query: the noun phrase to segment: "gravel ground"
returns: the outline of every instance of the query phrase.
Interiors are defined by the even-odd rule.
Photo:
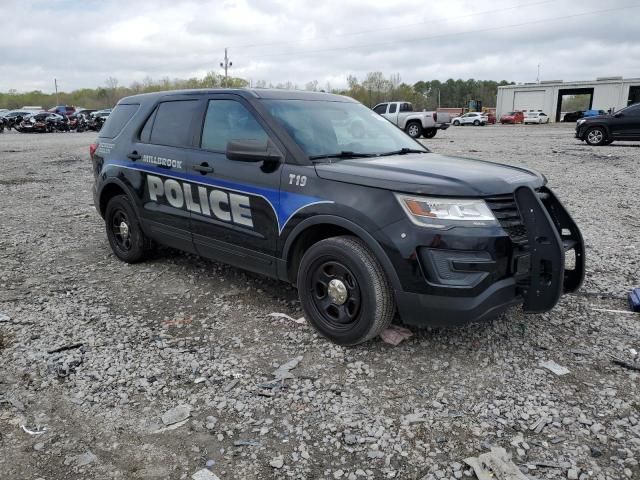
[[[516,310],[495,321],[453,329],[414,331],[413,337],[394,348],[378,339],[356,348],[336,347],[316,335],[309,326],[267,316],[273,312],[302,316],[295,290],[285,284],[168,249],[160,249],[149,262],[131,266],[117,260],[108,247],[102,221],[93,208],[88,150],[93,134],[0,134],[0,363],[0,479],[184,479],[198,478],[243,479],[476,478],[462,460],[502,445],[528,478],[622,479],[640,477],[640,375],[611,361],[611,355],[637,366],[634,350],[640,350],[640,315],[627,313],[625,294],[640,283],[637,209],[640,144],[626,143],[593,149],[574,140],[568,126],[527,126],[453,127],[427,142],[434,151],[528,166],[542,171],[581,227],[587,246],[587,278],[580,293],[564,297],[552,313],[524,316]],[[551,360],[570,371],[560,377],[539,364]]]

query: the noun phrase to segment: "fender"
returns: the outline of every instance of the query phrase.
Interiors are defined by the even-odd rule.
[[[368,232],[353,222],[343,217],[331,215],[318,215],[306,219],[299,223],[291,232],[288,236],[283,248],[281,258],[278,262],[277,270],[278,278],[288,281],[287,274],[287,259],[294,243],[301,233],[311,226],[321,224],[329,224],[341,227],[350,231],[361,239],[371,249],[383,268],[394,289],[398,290],[402,289],[398,276],[392,264],[384,250],[378,241]]]
[[[140,208],[136,200],[136,196],[131,186],[127,183],[116,177],[107,177],[107,179],[100,185],[100,189],[97,191],[96,196],[97,203],[96,208],[101,216],[104,218],[104,211],[100,207],[101,202],[103,193],[106,187],[110,185],[116,185],[122,189],[129,198],[134,209],[138,219],[142,219]]]

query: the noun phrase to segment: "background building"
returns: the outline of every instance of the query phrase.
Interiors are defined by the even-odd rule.
[[[597,79],[593,81],[583,81],[565,82],[557,80],[502,86],[498,87],[497,104],[497,116],[516,110],[541,110],[548,114],[551,121],[560,121],[564,112],[583,109],[610,110],[616,111],[633,103],[640,102],[640,78],[623,79],[622,77],[607,77]],[[575,108],[575,99],[584,101],[584,108]],[[565,104],[567,108],[563,109],[563,98]]]

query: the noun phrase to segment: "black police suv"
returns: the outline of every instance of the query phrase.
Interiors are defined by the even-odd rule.
[[[308,320],[319,332],[338,344],[356,344],[375,337],[393,320],[396,310],[404,324],[445,326],[494,317],[510,306],[521,304],[527,313],[551,310],[563,293],[575,291],[583,281],[584,247],[579,229],[553,192],[545,186],[545,178],[537,172],[491,162],[436,155],[382,117],[352,99],[331,94],[293,91],[231,89],[166,92],[138,95],[120,100],[90,148],[95,178],[95,206],[105,220],[107,237],[116,256],[127,262],[139,262],[156,242],[296,284]],[[573,256],[565,267],[566,251]]]
[[[576,125],[575,137],[593,146],[609,145],[615,141],[640,141],[640,102],[629,106],[614,113],[579,119]]]

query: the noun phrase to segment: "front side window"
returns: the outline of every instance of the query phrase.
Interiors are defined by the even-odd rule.
[[[379,105],[374,108],[374,112],[379,113],[377,114],[382,114],[386,113],[387,105],[388,104],[383,104]]]
[[[300,100],[262,100],[265,106],[273,117],[281,124],[291,137],[308,156],[330,155],[342,152],[350,152],[371,155],[387,153],[405,148],[428,152],[421,144],[415,141],[386,119],[359,103],[345,102]]]
[[[197,112],[198,104],[198,100],[182,100],[178,101],[171,101],[160,103],[156,111],[150,137],[150,143],[158,145],[175,146],[190,146],[192,143],[190,133],[190,127],[193,117]],[[109,121],[115,112],[109,115]]]
[[[227,143],[231,140],[253,140],[267,144],[268,135],[252,114],[244,105],[234,100],[209,100],[208,107],[203,126],[201,141],[201,148],[221,152],[226,151]]]
[[[390,104],[389,112],[387,113],[396,113],[397,109],[397,104]]]

